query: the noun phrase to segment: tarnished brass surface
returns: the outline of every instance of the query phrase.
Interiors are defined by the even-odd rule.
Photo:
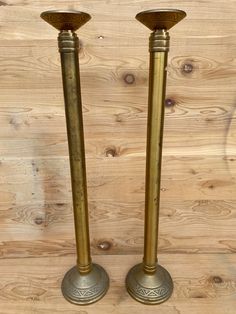
[[[139,13],[136,15],[136,19],[139,21],[151,30],[154,31],[158,29],[164,29],[168,30],[183,19],[186,15],[185,11],[174,9],[158,9],[154,10],[151,10],[143,11]]]
[[[164,112],[164,106],[166,82],[167,53],[163,52],[155,52],[150,54],[150,65],[149,88],[149,99],[148,114],[147,131],[146,164],[146,174],[145,197],[145,234],[144,241],[145,245],[144,250],[144,266],[147,272],[154,272],[156,267],[157,257],[157,246],[158,226],[159,210],[160,188],[161,164],[163,134]]]
[[[72,303],[81,304],[87,304],[92,303],[103,297],[107,290],[109,285],[109,281],[108,276],[103,268],[97,265],[93,265],[91,261],[89,234],[88,209],[85,156],[82,110],[78,50],[79,41],[77,35],[73,32],[91,18],[88,14],[75,11],[48,11],[41,14],[41,17],[60,31],[58,38],[58,43],[61,61],[66,118],[70,163],[72,192],[74,215],[75,231],[77,254],[77,265],[66,274],[62,284],[62,290],[64,297]]]
[[[130,295],[135,299],[142,303],[149,304],[158,304],[163,302],[167,300],[171,296],[173,289],[173,282],[170,275],[166,269],[159,265],[157,265],[155,273],[151,274],[145,272],[143,263],[136,265],[131,269],[126,278],[126,283],[127,289]]]
[[[108,289],[109,285],[109,278],[107,274],[103,268],[97,264],[93,264],[90,272],[86,274],[81,276],[79,272],[77,267],[75,266],[68,271],[64,277],[62,284],[62,292],[64,296],[69,302],[80,305],[84,305],[93,303],[97,301],[103,297],[106,293]]]
[[[71,174],[72,190],[74,213],[78,261],[77,262],[80,272],[89,272],[91,263],[89,237],[88,214],[87,189],[86,182],[86,169],[85,160],[84,141],[81,97],[80,88],[79,66],[78,55],[78,39],[75,33],[68,31],[61,31],[58,38],[60,54],[61,54],[61,62],[65,105],[69,151]]]
[[[145,216],[144,239],[144,252],[143,263],[135,266],[129,271],[126,280],[126,286],[128,291],[132,297],[141,302],[147,304],[156,304],[161,303],[168,299],[172,293],[173,289],[173,283],[169,274],[164,268],[157,264],[157,249],[159,218],[160,192],[163,132],[164,120],[164,109],[166,85],[166,78],[167,56],[169,48],[169,36],[167,29],[173,26],[185,16],[185,12],[177,10],[150,10],[138,14],[136,18],[153,31],[150,37],[149,47],[150,55],[149,84],[148,112],[147,131],[146,164],[145,195]]]
[[[157,30],[152,33],[151,34],[149,38],[149,52],[159,52],[157,51],[168,52],[169,50],[169,38],[170,40],[169,34],[166,30],[162,29],[161,30]]]

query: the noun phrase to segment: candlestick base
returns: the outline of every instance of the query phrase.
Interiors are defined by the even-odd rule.
[[[167,300],[171,295],[173,291],[173,282],[171,277],[167,270],[161,266],[157,264],[157,270],[153,273],[146,273],[144,270],[144,265],[141,263],[131,268],[126,278],[126,287],[129,294],[136,300],[142,303],[147,304],[159,304]]]
[[[92,269],[89,273],[85,274],[81,274],[78,270],[77,266],[71,268],[65,275],[61,287],[62,293],[66,300],[74,304],[81,305],[85,305],[93,303],[97,301],[103,297],[106,293],[108,289],[109,285],[109,278],[105,270],[99,265],[93,263]]]

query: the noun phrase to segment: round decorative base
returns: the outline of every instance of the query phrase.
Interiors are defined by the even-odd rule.
[[[171,295],[173,291],[173,282],[171,277],[167,270],[161,266],[157,264],[157,269],[155,273],[151,274],[144,272],[144,267],[142,263],[131,268],[126,278],[126,287],[129,294],[136,300],[142,303],[147,304],[159,304],[167,300]]]
[[[66,300],[74,304],[81,305],[85,305],[93,303],[97,301],[103,297],[106,293],[109,287],[109,278],[105,270],[100,266],[96,264],[92,264],[92,269],[89,273],[85,274],[80,274],[78,270],[77,266],[70,269],[65,275],[61,285],[62,293]]]

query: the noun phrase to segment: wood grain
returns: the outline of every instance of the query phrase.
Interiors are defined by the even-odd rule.
[[[174,295],[169,301],[157,307],[148,307],[135,302],[127,294],[124,287],[124,280],[129,267],[142,260],[143,242],[145,151],[146,137],[148,79],[148,41],[149,31],[134,19],[135,14],[141,10],[166,7],[166,1],[140,0],[127,1],[123,0],[60,1],[44,0],[2,0],[0,4],[0,228],[0,314],[58,313],[77,314],[135,313],[186,314],[235,314],[236,264],[236,195],[235,107],[236,101],[235,87],[236,81],[236,26],[235,21],[236,1],[182,0],[178,1],[178,8],[187,11],[187,18],[171,30],[171,49],[169,54],[162,173],[159,242],[159,260],[172,274],[175,284]],[[39,16],[43,10],[68,8],[85,11],[92,15],[91,21],[79,30],[80,46],[79,50],[82,91],[87,167],[91,248],[94,260],[105,267],[111,277],[111,287],[106,297],[98,303],[87,307],[76,307],[66,302],[60,294],[61,277],[75,262],[75,247],[67,141],[59,55],[57,51],[57,31],[42,21]],[[168,7],[176,8],[176,0],[169,0]]]
[[[175,200],[171,201],[162,199],[161,204],[159,242],[159,252],[176,253],[235,253],[236,249],[235,232],[235,201],[191,201]],[[9,258],[41,256],[62,256],[74,254],[75,248],[73,218],[71,203],[58,203],[56,204],[39,204],[24,206],[15,206],[11,208],[1,207],[0,258]],[[137,254],[143,252],[143,235],[144,201],[127,203],[108,201],[89,201],[91,245],[93,254]]]
[[[65,312],[70,314],[115,313],[122,314],[138,312],[141,313],[156,313],[179,314],[186,314],[190,313],[197,314],[213,313],[230,314],[234,314],[236,289],[235,262],[235,255],[221,254],[204,254],[206,255],[187,254],[175,255],[174,259],[171,255],[165,254],[159,256],[160,263],[168,269],[173,277],[175,287],[173,295],[169,301],[158,306],[152,306],[142,305],[133,300],[127,293],[124,286],[124,279],[130,267],[141,261],[141,256],[128,255],[124,256],[100,256],[93,259],[104,266],[110,275],[111,282],[111,286],[106,296],[98,303],[84,307],[75,306],[65,301],[60,292],[60,284],[64,274],[68,269],[74,265],[74,257],[51,258],[19,259],[0,260],[1,278],[1,284],[0,297],[3,314],[27,313],[60,313]]]
[[[173,199],[193,200],[198,199],[216,199],[220,200],[231,199],[235,199],[234,193],[235,183],[234,170],[235,172],[235,161],[234,157],[228,159],[224,157],[207,157],[208,165],[206,162],[206,158],[197,156],[175,157],[170,156],[163,159],[162,191],[164,198]],[[70,200],[70,181],[68,159],[62,158],[51,158],[53,159],[18,160],[10,159],[2,160],[1,164],[0,193],[0,204],[22,204],[29,202],[39,201],[43,198],[45,202],[62,201]],[[87,160],[88,184],[89,196],[91,200],[102,199],[110,199],[116,200],[123,196],[123,200],[142,199],[144,191],[144,181],[145,159],[144,157],[121,158],[117,157],[102,157],[100,158]],[[222,194],[218,193],[222,190]]]
[[[164,148],[163,155],[224,155],[227,148],[227,154],[234,155],[235,149],[235,132],[233,132],[235,124],[234,113],[234,92],[227,93],[224,104],[222,101],[223,92],[219,92],[220,97],[213,91],[202,91],[200,97],[198,90],[194,88],[184,89],[183,87],[177,91],[172,88],[168,87],[167,99],[171,100],[171,105],[166,110]],[[46,93],[33,89],[30,96],[26,90],[17,90],[16,94],[7,89],[2,91],[2,103],[0,107],[1,136],[0,149],[2,157],[17,157],[64,156],[68,154],[62,91],[49,89]],[[103,156],[110,146],[124,155],[145,155],[147,107],[147,95],[141,91],[137,93],[131,90],[121,94],[95,95],[83,94],[84,106],[84,116],[86,147],[86,154],[87,158]]]
[[[47,54],[48,49],[46,49],[46,56],[39,54],[42,51],[37,46],[37,54],[32,47],[28,52],[24,50],[24,55],[14,56],[15,52],[11,53],[11,49],[15,51],[16,47],[7,47],[6,56],[2,56],[0,69],[2,73],[0,78],[1,88],[12,89],[27,88],[40,89],[55,88],[61,86],[61,78],[58,54],[56,48],[52,49]],[[117,55],[117,49],[116,50],[114,60],[111,59],[107,60],[101,56],[97,59],[86,54],[86,51],[81,59],[81,78],[83,93],[88,93],[90,89],[97,93],[108,84],[117,93],[128,84],[123,80],[127,74],[131,74],[134,78],[134,84],[130,84],[134,90],[140,88],[146,90],[148,82],[147,59],[147,53],[136,58],[133,52],[134,48],[130,50],[130,56],[126,54]],[[230,57],[225,57],[224,63],[220,60],[220,56],[211,55],[211,58],[206,56],[202,57],[187,51],[180,50],[181,56],[170,58],[168,69],[168,86],[175,86],[175,88],[188,84],[189,87],[202,88],[206,88],[205,83],[211,88],[215,89],[216,83],[225,86],[225,91],[232,91],[235,83],[235,72],[236,74],[235,60]],[[183,69],[185,64],[190,64],[193,68],[192,73],[184,73]],[[231,55],[236,53],[236,45],[235,48],[230,50]],[[114,49],[109,49],[111,55],[114,55]],[[106,68],[103,64],[107,64]]]
[[[138,12],[142,10],[155,7],[158,8],[164,8],[167,3],[163,0],[158,1],[158,3],[154,3],[153,0],[136,0],[128,3],[124,0],[92,0],[88,2],[83,2],[79,3],[75,0],[65,1],[67,0],[62,0],[58,3],[51,0],[43,1],[37,0],[33,2],[30,0],[6,0],[1,2],[3,7],[1,11],[3,21],[32,21],[32,19],[36,19],[44,8],[54,8],[59,9],[63,7],[72,9],[72,8],[84,11],[89,11],[89,13],[93,15],[93,18],[99,21],[106,21],[111,22],[111,15],[115,21],[126,21],[134,17],[136,11]],[[178,8],[187,11],[189,19],[224,19],[225,15],[234,20],[235,0],[232,0],[225,5],[225,0],[220,0],[216,2],[212,0],[205,1],[203,0],[199,0],[194,3],[190,0],[180,0],[178,3]],[[176,8],[176,4],[175,0],[170,0],[168,3],[168,7],[172,8]],[[21,10],[24,14],[16,15]],[[200,5],[201,10],[198,9]]]
[[[80,61],[89,195],[92,253],[98,255],[124,255],[141,253],[143,245],[144,186],[148,78],[148,31],[134,19],[136,12],[155,7],[166,7],[165,1],[137,0],[129,2],[122,0],[95,0],[79,3],[75,1],[4,0],[0,2],[0,72],[0,258],[4,260],[31,257],[54,258],[73,255],[75,251],[68,154],[59,55],[57,51],[56,31],[40,19],[39,15],[43,10],[61,8],[75,8],[91,13],[93,19],[79,31],[80,43]],[[174,254],[198,253],[197,257],[205,253],[221,253],[225,256],[236,251],[235,222],[235,137],[235,107],[236,61],[235,26],[236,1],[192,1],[180,0],[177,8],[187,10],[188,17],[171,31],[171,50],[169,55],[163,156],[159,251]],[[40,312],[50,311],[50,306],[41,304],[40,310],[22,302],[20,310]],[[186,302],[179,301],[183,306],[180,310],[165,306],[165,313],[191,313],[190,305],[185,309]],[[122,306],[117,310],[109,304],[106,311],[127,311]],[[210,314],[216,312],[207,302],[204,306]],[[169,0],[168,7],[176,7],[175,0]],[[225,264],[224,257],[217,257],[220,264]],[[15,308],[9,306],[9,313]],[[217,300],[216,307],[222,302]]]

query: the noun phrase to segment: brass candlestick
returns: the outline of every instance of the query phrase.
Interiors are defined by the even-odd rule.
[[[77,254],[77,265],[67,272],[62,282],[62,292],[65,298],[72,303],[84,305],[92,303],[103,297],[107,291],[109,286],[109,279],[107,274],[104,269],[100,266],[91,262],[89,234],[88,211],[85,158],[83,126],[81,94],[80,87],[79,62],[78,53],[79,43],[78,38],[75,32],[78,29],[91,18],[89,14],[72,10],[67,11],[47,11],[42,13],[40,17],[60,31],[58,38],[58,43],[61,61],[64,96],[67,127],[71,175],[74,216]]]
[[[169,35],[167,30],[176,24],[186,16],[186,13],[180,10],[167,9],[163,10],[151,10],[138,13],[136,19],[152,30],[149,47],[150,55],[149,86],[148,113],[146,159],[146,178],[145,201],[145,219],[144,242],[144,254],[143,263],[134,266],[129,272],[126,278],[126,286],[129,293],[136,300],[146,304],[157,304],[165,301],[171,296],[173,289],[173,283],[170,274],[161,266],[157,262],[157,245],[158,233],[159,211],[161,168],[162,147],[164,115],[164,107],[166,84],[166,77],[167,55],[169,48]]]

